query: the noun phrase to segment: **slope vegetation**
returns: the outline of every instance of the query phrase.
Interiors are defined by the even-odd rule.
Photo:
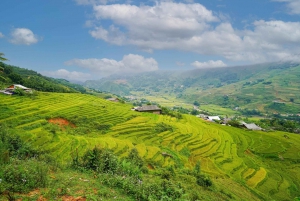
[[[196,163],[200,161],[201,171],[209,174],[216,188],[233,195],[235,199],[252,200],[290,200],[300,195],[300,135],[278,132],[249,131],[210,123],[189,115],[185,115],[180,119],[168,116],[134,112],[129,105],[110,102],[94,96],[81,94],[41,93],[34,99],[27,97],[0,95],[0,125],[17,129],[22,139],[28,142],[34,147],[42,152],[55,158],[63,164],[70,164],[75,154],[83,155],[87,150],[96,147],[106,147],[111,149],[120,157],[127,156],[129,151],[134,147],[138,150],[139,154],[151,170],[155,171],[165,167],[174,167],[179,170],[186,169],[193,169]],[[188,181],[185,185],[189,188],[198,188],[192,185],[188,187]],[[223,198],[215,198],[213,196],[208,199],[225,199]]]
[[[77,92],[85,93],[86,89],[80,85],[71,83],[69,81],[62,79],[56,79],[44,76],[32,70],[25,69],[10,65],[0,62],[0,89],[4,89],[10,85],[13,84],[21,84],[29,88],[30,88],[41,91],[56,92],[72,93]]]

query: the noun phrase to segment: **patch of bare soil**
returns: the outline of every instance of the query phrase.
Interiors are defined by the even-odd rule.
[[[251,152],[252,151],[248,149],[243,152],[246,154],[252,156],[254,154]]]
[[[147,165],[148,169],[152,169],[150,170],[156,169],[150,164]]]
[[[65,119],[61,118],[52,118],[54,119],[49,119],[48,122],[50,123],[59,125],[60,127],[71,126],[73,128],[77,127],[76,126],[76,125],[72,123]]]
[[[62,199],[62,201],[86,201],[86,198],[84,198],[80,196],[75,198],[76,197],[70,196],[64,196],[60,199]]]

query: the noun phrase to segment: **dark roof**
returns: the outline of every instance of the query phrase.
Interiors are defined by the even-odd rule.
[[[161,107],[160,109],[157,105],[144,105],[146,106],[139,107],[135,110],[140,111],[159,111],[157,110],[161,111]]]

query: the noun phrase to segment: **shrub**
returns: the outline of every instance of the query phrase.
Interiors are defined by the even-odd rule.
[[[5,166],[0,171],[0,175],[3,179],[4,187],[5,185],[5,190],[12,192],[27,192],[36,188],[45,187],[46,187],[48,180],[47,175],[48,171],[48,167],[44,163],[34,160],[22,160],[24,161],[17,160],[13,160],[12,163]]]
[[[206,175],[198,175],[196,176],[197,182],[197,183],[200,187],[201,186],[207,187],[212,186],[212,182],[210,178]]]
[[[128,157],[126,159],[130,161],[132,163],[140,168],[143,167],[144,163],[143,164],[143,159],[139,156],[138,151],[136,148],[133,148],[129,153]]]
[[[107,149],[100,149],[96,147],[92,150],[88,150],[82,158],[81,161],[73,160],[73,164],[75,162],[79,164],[74,164],[76,168],[76,166],[80,166],[88,170],[93,170],[98,172],[107,173],[112,173],[112,174],[117,172],[119,166],[119,162],[117,157],[115,156],[111,150]]]

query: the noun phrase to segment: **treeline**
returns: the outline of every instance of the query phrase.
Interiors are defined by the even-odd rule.
[[[283,117],[279,115],[273,115],[275,116],[269,119],[261,119],[259,122],[260,125],[265,128],[270,128],[276,130],[289,132],[296,133],[300,133],[300,118],[299,116],[291,117],[290,118],[291,120],[288,119],[289,117]]]
[[[82,86],[77,84],[70,83],[69,81],[62,79],[56,79],[44,76],[32,70],[25,69],[10,65],[8,65],[2,62],[0,62],[0,82],[4,85],[16,84],[20,84],[25,86],[39,91],[50,92],[54,92],[73,93],[77,92],[86,93],[86,89]]]

